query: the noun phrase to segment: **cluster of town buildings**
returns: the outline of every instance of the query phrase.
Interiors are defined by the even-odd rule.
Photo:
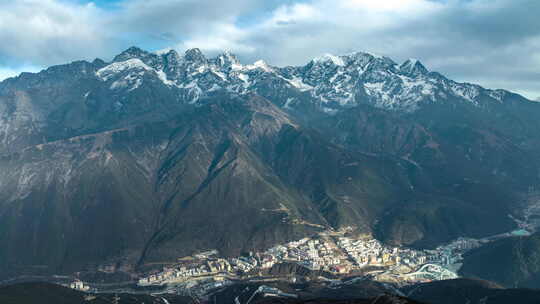
[[[173,281],[181,281],[191,277],[206,277],[212,275],[226,274],[234,272],[233,266],[225,259],[217,258],[213,259],[209,257],[205,260],[197,260],[197,262],[187,266],[165,267],[162,272],[161,272],[145,277],[139,279],[139,285],[143,286],[146,285],[151,285],[160,284]]]
[[[210,288],[217,288],[226,284],[232,279],[246,279],[267,277],[261,273],[277,264],[284,263],[294,263],[309,269],[333,273],[337,275],[350,273],[356,271],[369,271],[366,267],[370,266],[377,271],[390,274],[394,277],[403,278],[403,282],[418,278],[406,274],[411,273],[425,265],[436,265],[450,269],[460,261],[463,253],[481,245],[482,241],[473,239],[461,238],[447,245],[439,247],[433,250],[415,250],[408,248],[386,246],[371,237],[347,237],[343,235],[322,234],[312,238],[306,238],[273,247],[265,251],[232,258],[220,258],[218,252],[214,250],[200,253],[193,256],[180,259],[176,264],[165,267],[160,271],[141,278],[137,281],[139,286],[162,285],[168,284],[179,285],[198,285]],[[91,288],[80,281],[71,282],[70,287],[77,290],[87,291]]]
[[[251,253],[247,256],[225,259],[217,257],[218,251],[210,251],[198,254],[186,262],[179,263],[172,267],[165,267],[162,272],[156,273],[140,279],[138,285],[157,285],[211,277],[217,281],[224,280],[231,277],[238,278],[256,274],[279,263],[296,263],[312,270],[319,270],[341,274],[346,274],[367,266],[387,267],[404,265],[411,269],[430,263],[442,265],[450,265],[460,261],[462,253],[480,245],[477,240],[461,238],[448,245],[440,247],[434,250],[415,250],[407,248],[389,247],[372,238],[362,238],[318,236],[313,238],[307,238],[274,247],[262,253]]]
[[[332,243],[325,239],[321,238],[311,239],[313,238],[303,238],[305,239],[274,247],[265,252],[267,254],[273,256],[275,261],[286,262],[291,262],[296,263],[312,270],[337,271],[336,267],[349,265],[346,256]]]
[[[219,258],[215,256],[210,256],[202,257],[198,254],[194,259],[186,261],[172,267],[165,267],[162,272],[150,275],[139,279],[139,285],[143,286],[148,285],[157,285],[165,283],[177,282],[181,282],[191,278],[196,279],[205,279],[211,276],[217,281],[221,281],[228,277],[234,277],[240,274],[245,274],[254,271],[270,268],[278,261],[275,256],[268,254],[261,254],[257,253],[235,258],[225,259]]]
[[[138,282],[140,286],[158,285],[196,281],[205,282],[209,280],[213,282],[212,286],[216,287],[231,278],[242,278],[260,276],[263,270],[268,269],[279,263],[295,263],[311,270],[318,270],[340,274],[347,274],[356,270],[361,270],[367,266],[377,266],[381,268],[403,269],[396,266],[406,266],[404,269],[414,269],[426,264],[436,264],[444,267],[458,263],[463,253],[481,245],[479,240],[461,238],[449,244],[433,250],[415,250],[407,248],[391,247],[385,246],[373,238],[354,238],[342,236],[337,237],[319,236],[314,238],[307,238],[274,247],[262,253],[250,253],[249,255],[226,259],[218,257],[218,252],[214,250],[197,254],[172,266],[164,267],[162,271],[140,278]],[[70,284],[71,288],[83,291],[88,291],[89,287],[79,280]]]
[[[392,248],[384,247],[381,243],[374,239],[364,240],[355,240],[345,237],[340,237],[338,243],[338,244],[353,260],[357,266],[376,265],[384,266],[395,265],[400,265],[403,256],[409,263],[412,259],[416,259],[415,263],[421,263],[425,262],[425,256],[419,256],[416,251],[408,250],[401,250],[398,248]]]

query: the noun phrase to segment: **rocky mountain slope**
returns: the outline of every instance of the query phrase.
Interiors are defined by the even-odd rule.
[[[144,264],[157,265],[200,250],[217,249],[226,256],[264,248],[323,230],[351,227],[358,232],[373,233],[388,243],[430,247],[460,236],[480,237],[507,231],[514,225],[508,214],[518,216],[523,195],[538,182],[540,160],[539,105],[507,91],[483,89],[479,86],[454,82],[412,60],[399,65],[388,58],[362,53],[317,58],[300,67],[274,67],[262,62],[244,66],[229,52],[209,60],[196,48],[181,56],[174,51],[157,55],[132,47],[108,62],[97,59],[52,67],[36,74],[25,73],[0,83],[0,269],[1,275],[61,273],[94,268],[107,263],[128,272]]]
[[[540,232],[527,237],[518,237],[500,240],[486,245],[468,253],[465,257],[464,264],[461,270],[462,274],[466,276],[483,278],[493,281],[508,287],[540,288]],[[497,265],[497,267],[489,267],[493,265]]]

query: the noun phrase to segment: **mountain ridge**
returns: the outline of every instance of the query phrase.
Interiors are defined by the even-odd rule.
[[[220,89],[224,89],[236,93],[248,93],[257,92],[249,80],[253,78],[258,81],[266,77],[272,77],[273,82],[285,81],[281,84],[302,92],[307,92],[321,105],[320,109],[328,113],[332,113],[341,106],[349,107],[359,105],[356,96],[380,100],[372,104],[377,107],[412,112],[417,111],[419,103],[432,102],[439,98],[446,98],[450,95],[459,99],[467,101],[479,106],[481,97],[485,97],[501,102],[510,92],[503,90],[490,90],[474,84],[455,82],[436,72],[430,72],[416,59],[409,59],[400,64],[395,63],[392,59],[361,52],[356,52],[338,56],[327,54],[309,61],[306,65],[298,66],[275,67],[260,61],[247,65],[242,64],[233,53],[225,52],[213,58],[208,58],[197,48],[187,50],[182,56],[173,50],[157,54],[145,51],[137,47],[131,47],[118,55],[109,63],[96,59],[97,66],[102,68],[106,65],[111,68],[125,61],[124,69],[113,74],[132,69],[153,71],[165,85],[185,89],[187,102],[196,102],[201,96],[201,91],[210,91],[218,89],[206,83],[212,78]],[[114,82],[110,89],[127,87],[131,90],[136,89],[137,84]],[[362,92],[351,93],[351,86],[358,86],[358,80],[363,88]],[[101,77],[98,72],[98,78],[106,82],[110,77]],[[283,106],[288,107],[292,106],[291,101],[287,101]],[[321,74],[321,67],[328,75]],[[65,66],[61,65],[43,71]],[[74,63],[90,63],[84,61]]]
[[[470,91],[455,91],[454,83],[434,72],[425,73],[418,63],[410,61],[403,69],[428,82],[406,86],[396,64],[388,58],[357,53],[341,58],[326,57],[299,67],[276,68],[262,62],[244,66],[230,53],[208,59],[198,50],[190,50],[184,58],[173,52],[156,55],[131,47],[109,63],[99,60],[55,66],[33,75],[28,73],[0,82],[0,193],[0,267],[5,275],[31,272],[64,273],[111,263],[119,269],[136,272],[138,266],[172,260],[202,250],[217,249],[224,255],[235,255],[247,251],[258,250],[325,230],[352,227],[355,232],[373,234],[385,242],[398,245],[432,247],[461,236],[480,237],[509,231],[515,224],[507,215],[520,216],[517,205],[537,182],[540,165],[539,105],[504,90],[499,100],[488,95],[497,93],[472,86]],[[478,95],[472,101],[463,97],[476,88]],[[423,93],[430,81],[439,85]],[[44,244],[52,244],[53,250],[42,251]],[[423,102],[424,95],[435,98],[433,102]]]

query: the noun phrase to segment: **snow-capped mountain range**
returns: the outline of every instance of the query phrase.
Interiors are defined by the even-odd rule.
[[[264,96],[263,88],[288,92],[273,101],[285,108],[294,108],[301,98],[309,98],[322,111],[331,113],[366,103],[385,109],[412,112],[420,108],[422,104],[441,102],[452,98],[478,105],[486,98],[492,102],[501,102],[508,92],[503,90],[489,90],[473,84],[455,82],[436,72],[431,72],[417,59],[409,59],[400,65],[389,58],[360,52],[339,56],[327,54],[312,60],[303,66],[274,67],[261,60],[247,65],[241,63],[234,54],[226,52],[214,58],[206,58],[199,49],[189,49],[182,57],[174,50],[159,54],[149,53],[138,48],[132,47],[115,57],[112,62],[98,70],[95,74],[101,81],[109,83],[109,89],[125,92],[134,91],[140,87],[147,76],[160,81],[166,86],[177,91],[182,100],[188,103],[196,103],[207,94],[219,90],[224,90],[239,94],[257,93]]]

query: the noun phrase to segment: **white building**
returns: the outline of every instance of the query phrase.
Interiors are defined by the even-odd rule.
[[[91,288],[89,286],[84,284],[82,281],[78,280],[74,282],[73,281],[70,285],[70,288],[81,291],[87,291]]]

